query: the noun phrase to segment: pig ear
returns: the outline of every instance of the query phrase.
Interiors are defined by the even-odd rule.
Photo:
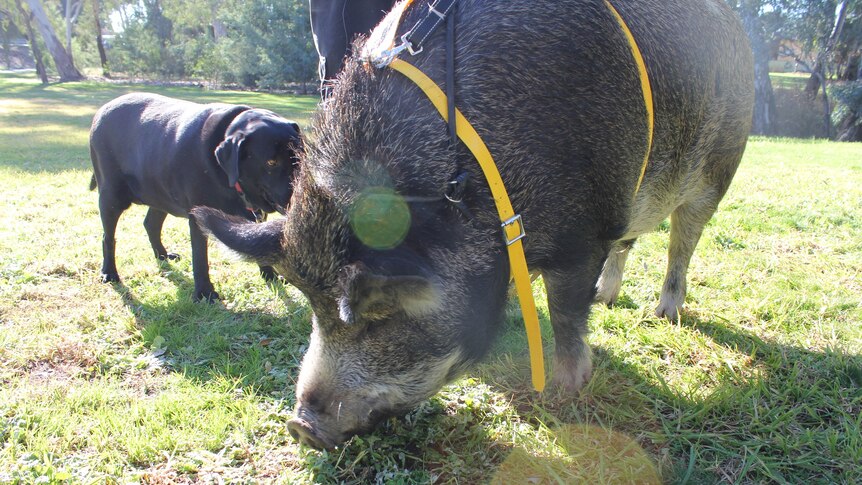
[[[228,215],[218,210],[206,207],[195,207],[190,212],[190,216],[206,235],[214,237],[227,247],[244,258],[262,265],[271,265],[280,262],[283,256],[283,232],[286,219],[281,218],[261,223],[255,223],[240,217]]]
[[[220,143],[215,151],[215,156],[218,163],[227,175],[229,187],[234,187],[238,180],[239,174],[239,162],[241,157],[242,147],[245,140],[245,134],[241,132],[230,136]]]
[[[427,314],[437,308],[440,303],[439,293],[432,280],[424,276],[410,275],[390,276],[373,274],[359,262],[345,268],[341,278],[343,294],[339,301],[339,315],[344,323],[353,324],[360,318],[382,318],[401,311],[415,317]]]

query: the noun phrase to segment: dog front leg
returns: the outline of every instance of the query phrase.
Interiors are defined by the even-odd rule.
[[[192,217],[189,221],[192,249],[192,260],[194,283],[194,293],[193,297],[195,301],[199,301],[204,300],[210,303],[221,298],[213,287],[209,277],[207,245],[207,239]]]

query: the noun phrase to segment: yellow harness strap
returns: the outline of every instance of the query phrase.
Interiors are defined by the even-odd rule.
[[[540,328],[531,286],[531,280],[521,239],[526,235],[520,216],[515,214],[500,174],[489,150],[477,132],[456,107],[456,133],[478,161],[489,184],[501,221],[509,256],[512,276],[514,280],[525,324],[529,348],[533,388],[542,393],[545,386],[544,361]],[[644,177],[651,149],[654,129],[654,117],[652,92],[644,60],[631,32],[615,8],[606,0],[606,5],[616,19],[627,39],[634,59],[638,67],[647,117],[648,141],[640,174],[635,190],[636,196]],[[413,65],[395,56],[387,65],[407,77],[422,90],[438,111],[444,121],[448,123],[447,97],[435,82]]]
[[[647,117],[647,145],[639,177],[635,189],[634,194],[636,197],[644,178],[651,150],[654,132],[654,111],[653,96],[650,82],[644,59],[631,31],[619,13],[608,0],[604,0],[604,2],[616,20],[627,39],[633,57],[638,69]]]
[[[506,239],[511,268],[525,323],[530,354],[533,387],[541,393],[545,386],[544,360],[539,322],[531,287],[531,282],[521,239],[524,235],[524,229],[519,215],[515,214],[503,182],[496,165],[487,147],[477,132],[460,111],[456,109],[456,129],[458,137],[471,151],[481,167],[488,182],[499,214]],[[447,97],[437,84],[418,69],[404,60],[396,58],[388,66],[403,74],[416,84],[426,95],[446,122],[448,122]]]

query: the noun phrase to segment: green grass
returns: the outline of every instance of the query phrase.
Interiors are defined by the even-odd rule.
[[[862,145],[786,139],[753,138],[733,186],[703,236],[690,269],[688,306],[678,323],[652,317],[664,270],[668,225],[641,239],[630,256],[620,304],[613,308],[595,307],[591,320],[595,376],[580,396],[531,393],[526,342],[516,306],[509,309],[505,330],[484,363],[403,418],[388,420],[378,431],[327,453],[298,447],[285,430],[294,402],[293,386],[310,329],[310,312],[301,294],[291,287],[265,285],[252,265],[235,261],[216,245],[211,252],[211,274],[225,304],[193,304],[187,221],[168,218],[164,243],[184,259],[160,265],[153,260],[142,225],[145,209],[136,206],[123,215],[118,232],[118,266],[123,285],[99,284],[101,234],[95,193],[87,190],[90,174],[86,136],[90,118],[101,103],[136,88],[188,99],[235,102],[270,108],[305,125],[315,98],[87,83],[41,86],[24,76],[1,74],[0,87],[0,241],[0,483],[69,482],[73,483],[210,481],[308,483],[579,483],[661,482],[676,483],[860,483],[862,475]],[[536,286],[548,359],[553,345],[541,280]]]
[[[773,87],[792,88],[803,89],[810,77],[810,73],[796,72],[791,72],[785,73],[773,72],[769,74]]]

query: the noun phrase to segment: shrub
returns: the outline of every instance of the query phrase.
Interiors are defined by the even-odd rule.
[[[862,141],[862,79],[857,81],[835,85],[832,90],[835,103],[835,108],[833,112],[833,122],[837,128],[837,134],[836,139],[843,141]]]
[[[776,110],[777,128],[776,135],[786,137],[808,138],[812,137],[824,139],[827,135],[824,123],[824,112],[822,94],[817,95],[813,100],[800,88],[775,88],[774,93]]]

